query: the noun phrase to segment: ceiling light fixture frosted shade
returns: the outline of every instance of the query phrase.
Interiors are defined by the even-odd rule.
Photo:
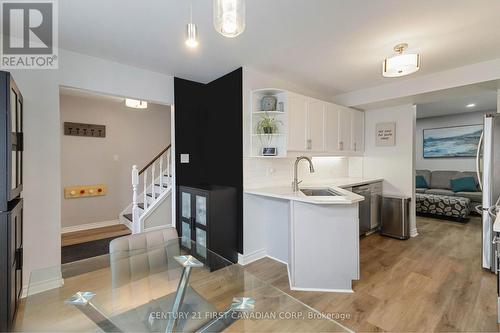
[[[404,43],[395,46],[394,49],[398,54],[392,57],[386,58],[383,63],[383,77],[399,77],[411,74],[417,72],[420,68],[420,54],[403,54],[403,52],[409,45]]]
[[[245,0],[214,0],[214,29],[225,37],[233,38],[241,34],[245,29]]]
[[[129,98],[125,99],[125,104],[127,107],[139,109],[147,109],[148,105],[149,104],[145,101],[138,100],[132,99],[127,99]]]
[[[188,23],[186,29],[186,39],[185,43],[188,47],[192,48],[196,48],[199,44],[198,39],[198,35],[197,26],[193,23]]]
[[[468,104],[465,106],[468,108],[472,108],[476,106],[476,104],[472,103]]]

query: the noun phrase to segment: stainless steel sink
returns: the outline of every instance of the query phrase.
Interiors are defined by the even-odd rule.
[[[328,188],[322,188],[320,189],[300,189],[301,192],[307,196],[340,196],[342,195]]]

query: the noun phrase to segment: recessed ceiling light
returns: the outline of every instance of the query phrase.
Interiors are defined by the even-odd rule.
[[[468,108],[472,108],[476,106],[476,104],[472,103],[468,104],[465,106]]]
[[[125,104],[127,107],[139,109],[147,109],[148,105],[149,104],[145,101],[138,100],[132,99],[127,99],[129,98],[125,99]]]
[[[420,55],[412,53],[403,54],[404,50],[408,48],[408,44],[402,43],[395,46],[394,49],[398,54],[394,56],[385,59],[383,63],[383,77],[399,77],[411,74],[418,71],[420,68]]]

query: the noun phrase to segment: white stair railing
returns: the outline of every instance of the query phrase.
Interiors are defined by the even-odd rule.
[[[137,166],[135,164],[132,168],[132,229],[133,233],[144,232],[144,226],[141,217],[148,210],[152,208],[155,202],[159,200],[164,192],[170,190],[172,185],[171,164],[172,159],[171,156],[172,150],[170,145],[163,150],[150,162],[142,169],[139,171]],[[143,210],[139,205],[138,199],[140,195],[139,192],[141,177],[142,174],[143,202]],[[156,174],[157,166],[158,164],[159,174]]]

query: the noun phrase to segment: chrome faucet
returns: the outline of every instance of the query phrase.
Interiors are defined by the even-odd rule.
[[[294,179],[292,185],[294,193],[295,192],[299,191],[299,184],[303,181],[298,181],[298,165],[300,161],[306,159],[309,163],[310,174],[315,172],[314,167],[312,161],[309,157],[303,156],[299,156],[301,157],[297,157],[297,158],[294,165]]]

